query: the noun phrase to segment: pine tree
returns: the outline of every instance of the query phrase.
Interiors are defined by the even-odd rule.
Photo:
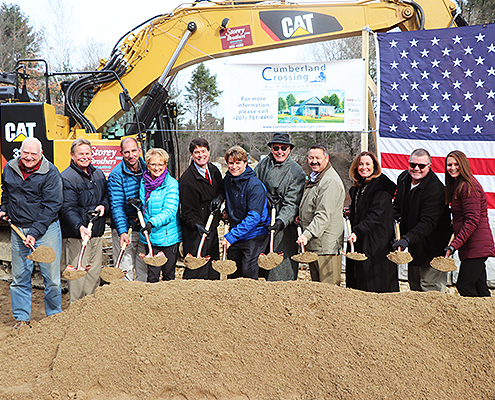
[[[0,6],[0,72],[11,72],[15,67],[16,61],[20,59],[35,58],[39,56],[41,38],[39,34],[33,31],[33,27],[29,26],[29,21],[21,11],[19,5],[3,3]]]
[[[218,105],[217,99],[221,94],[223,92],[218,89],[217,84],[216,75],[211,75],[209,69],[201,62],[194,71],[186,89],[186,104],[190,106],[190,110],[193,115],[196,130],[207,129],[206,125],[208,121],[208,115],[212,108]]]

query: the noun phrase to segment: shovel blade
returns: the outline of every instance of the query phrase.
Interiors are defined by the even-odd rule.
[[[68,265],[62,274],[63,277],[67,280],[75,280],[80,278],[87,274],[85,270],[78,270],[71,265]]]
[[[50,263],[54,262],[56,258],[55,252],[52,247],[47,247],[43,245],[42,245],[37,248],[29,255],[26,258],[32,261],[44,263]]]

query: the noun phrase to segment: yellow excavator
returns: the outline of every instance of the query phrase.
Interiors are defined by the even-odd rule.
[[[126,135],[137,134],[145,151],[149,146],[165,148],[174,160],[177,154],[176,122],[177,107],[169,101],[168,90],[177,72],[186,67],[205,60],[252,52],[361,35],[364,26],[375,32],[383,32],[397,27],[404,30],[434,29],[465,25],[454,3],[448,0],[366,0],[344,3],[293,3],[285,1],[243,1],[200,1],[180,6],[169,13],[151,18],[124,35],[115,46],[108,60],[103,63],[97,71],[77,72],[78,78],[63,84],[65,96],[65,115],[58,115],[50,101],[47,79],[67,73],[50,73],[44,60],[34,60],[45,63],[46,99],[44,103],[34,101],[20,82],[27,76],[22,76],[18,67],[13,74],[0,74],[0,81],[14,86],[0,86],[1,145],[1,167],[18,154],[20,144],[26,136],[35,136],[42,141],[45,156],[62,171],[69,165],[70,143],[80,137],[88,138],[95,147],[94,162],[108,174],[119,161],[119,141],[115,135],[115,127],[122,115],[131,112],[128,124],[122,124]],[[0,259],[9,260],[10,254],[4,254],[0,244]],[[172,174],[177,175],[176,163],[172,162],[169,167]],[[146,96],[138,111],[135,105],[142,96]],[[28,60],[18,60],[19,65]]]

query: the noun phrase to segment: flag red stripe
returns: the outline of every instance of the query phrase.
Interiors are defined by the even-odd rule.
[[[381,153],[382,168],[403,170],[407,169],[408,165],[409,155],[389,153]],[[475,175],[493,175],[495,168],[495,159],[487,158],[469,158],[471,168],[471,172]],[[444,157],[432,157],[432,170],[437,173],[444,173],[445,171],[444,167],[445,159]]]
[[[487,199],[487,205],[488,209],[495,209],[495,193],[486,193]]]

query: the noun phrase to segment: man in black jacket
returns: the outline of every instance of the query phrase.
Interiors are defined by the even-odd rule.
[[[17,321],[13,328],[17,329],[29,323],[31,316],[32,293],[31,276],[33,269],[33,261],[25,259],[31,252],[30,246],[38,247],[43,245],[54,249],[56,257],[52,263],[39,263],[40,270],[44,279],[45,313],[49,316],[62,311],[61,305],[60,261],[62,245],[58,213],[62,204],[62,181],[58,169],[44,157],[41,142],[35,138],[26,138],[22,143],[19,156],[8,162],[2,175],[2,189],[0,218],[10,218],[15,225],[19,227],[26,237],[24,241],[12,229],[11,236],[12,268],[12,282],[10,287],[13,315]]]
[[[61,211],[62,233],[66,256],[66,263],[76,267],[81,248],[82,240],[86,235],[90,237],[82,262],[83,266],[91,265],[91,269],[82,278],[68,282],[71,303],[87,295],[92,294],[99,285],[102,260],[102,238],[105,228],[105,215],[109,207],[106,179],[102,171],[91,165],[92,153],[91,143],[86,139],[76,139],[71,146],[71,162],[69,167],[61,173],[63,181],[63,205]],[[92,230],[88,229],[89,220],[88,211],[99,211],[99,217],[94,222]]]
[[[218,208],[223,201],[223,187],[221,174],[216,166],[209,162],[210,150],[208,141],[203,138],[196,138],[191,141],[189,149],[193,160],[190,165],[182,175],[179,181],[179,188],[181,208],[181,215],[183,234],[183,246],[184,254],[190,254],[196,257],[199,244],[203,233],[208,233],[201,253],[202,257],[210,255],[211,259],[206,265],[194,270],[185,268],[183,279],[219,279],[219,273],[214,270],[211,265],[211,260],[218,260],[219,256],[219,246],[217,229],[220,218],[219,209],[214,215],[213,221],[209,230],[204,229],[208,218],[212,211]]]
[[[444,249],[448,242],[451,231],[449,210],[445,203],[445,190],[444,186],[430,168],[431,162],[430,154],[425,149],[416,149],[411,153],[409,161],[409,169],[401,173],[397,181],[397,192],[394,202],[394,217],[400,221],[400,227],[402,238],[392,245],[393,251],[400,247],[402,251],[407,247],[413,258],[412,262],[408,266],[408,279],[411,290],[420,291],[429,291],[433,290],[445,292],[447,280],[447,273],[433,269],[429,264],[433,257],[444,255]]]

